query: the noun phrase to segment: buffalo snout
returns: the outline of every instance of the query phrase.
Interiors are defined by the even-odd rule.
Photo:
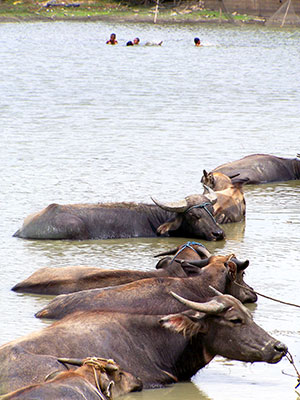
[[[288,349],[286,345],[283,343],[279,341],[275,341],[275,343],[273,343],[273,356],[270,361],[267,362],[272,363],[276,363],[280,361],[287,353]]]
[[[225,239],[225,234],[223,230],[221,229],[215,229],[212,233],[212,235],[215,241],[216,240],[221,240]]]

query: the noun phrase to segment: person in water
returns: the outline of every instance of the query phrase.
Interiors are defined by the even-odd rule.
[[[126,44],[126,46],[132,46],[135,44],[131,41],[128,41]]]
[[[195,37],[194,40],[195,46],[200,47],[201,45],[200,39],[197,37]]]
[[[110,38],[107,42],[106,40],[106,44],[114,45],[119,43],[118,42],[116,39],[116,34],[114,33],[113,32],[110,36]]]
[[[137,36],[135,39],[134,37],[133,44],[134,45],[138,45],[140,41],[140,40]]]

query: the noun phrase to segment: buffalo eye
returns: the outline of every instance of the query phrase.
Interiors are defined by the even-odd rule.
[[[237,317],[235,318],[230,319],[230,322],[236,325],[237,324],[242,324],[243,322],[243,320],[241,318]]]

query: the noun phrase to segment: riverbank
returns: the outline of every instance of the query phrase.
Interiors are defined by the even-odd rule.
[[[154,6],[131,6],[115,2],[99,1],[79,1],[69,2],[57,0],[55,1],[33,2],[17,0],[15,1],[3,1],[0,4],[0,22],[44,21],[98,21],[135,22],[154,22],[155,19],[157,24],[166,23],[212,23],[261,24],[265,23],[265,19],[256,16],[242,15],[236,13],[230,14],[226,14],[201,8],[198,1],[184,2],[177,6],[162,4],[159,8],[158,14]]]

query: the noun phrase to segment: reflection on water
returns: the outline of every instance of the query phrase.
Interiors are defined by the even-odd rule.
[[[192,382],[188,382],[186,383],[178,383],[167,388],[159,389],[146,390],[139,393],[134,393],[124,396],[124,400],[150,400],[169,399],[180,400],[184,399],[188,400],[192,400],[196,399],[201,400],[211,400],[211,398],[209,397]]]
[[[49,297],[22,295],[10,291],[11,287],[43,266],[92,265],[107,268],[128,268],[151,269],[156,263],[155,254],[184,243],[188,238],[131,239],[104,241],[28,241],[10,237],[27,215],[55,202],[62,204],[86,202],[124,201],[151,202],[150,195],[162,201],[178,200],[190,194],[202,192],[200,181],[203,169],[210,170],[223,163],[254,153],[268,153],[293,158],[298,151],[300,115],[298,31],[247,27],[180,25],[116,24],[104,23],[1,24],[0,66],[2,71],[1,80],[0,119],[2,136],[0,205],[1,209],[1,253],[0,264],[1,344],[49,324],[34,318],[34,313],[48,303]],[[238,258],[251,260],[244,280],[261,293],[290,302],[299,303],[299,267],[300,181],[245,187],[247,209],[245,222],[225,226],[227,239],[220,242],[203,242],[212,253],[221,254],[235,253]],[[192,383],[182,383],[163,389],[133,394],[125,398],[206,399],[295,399],[295,381],[280,371],[293,372],[286,359],[275,365],[238,363],[218,359],[194,377]],[[257,305],[250,307],[256,322],[273,335],[287,344],[300,370],[299,311],[260,297]],[[162,47],[139,47],[129,50],[123,44],[138,33],[142,40],[165,40]],[[111,31],[116,31],[120,45],[112,47],[104,44]],[[194,36],[200,36],[205,46],[199,49],[193,46]]]

